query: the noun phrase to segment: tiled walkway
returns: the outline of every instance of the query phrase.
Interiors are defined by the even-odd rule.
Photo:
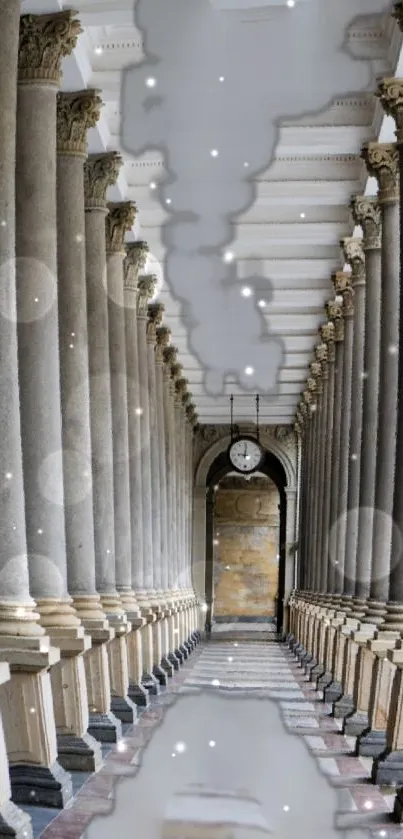
[[[197,649],[160,695],[154,699],[151,708],[141,714],[136,725],[126,729],[123,741],[104,753],[105,763],[98,773],[86,778],[71,805],[47,824],[54,812],[29,809],[34,821],[35,836],[44,839],[81,839],[93,816],[110,813],[113,809],[114,787],[118,779],[138,772],[142,751],[163,719],[167,709],[179,695],[211,691],[228,691],[235,694],[252,693],[258,698],[268,697],[279,702],[285,726],[290,732],[300,736],[332,786],[337,788],[338,809],[336,816],[336,827],[346,830],[365,826],[373,839],[403,839],[403,828],[393,822],[390,816],[394,801],[394,791],[376,788],[370,781],[371,759],[357,758],[352,754],[354,740],[341,734],[341,722],[329,716],[331,709],[323,701],[285,646],[277,643],[250,643],[241,641],[213,642]],[[79,784],[79,776],[73,780]]]

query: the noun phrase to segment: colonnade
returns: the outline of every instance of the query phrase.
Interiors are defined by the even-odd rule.
[[[333,715],[343,720],[343,732],[356,738],[356,754],[372,757],[372,781],[382,785],[397,784],[395,814],[401,821],[403,806],[403,704],[403,400],[403,312],[401,306],[403,187],[403,79],[383,78],[376,92],[386,114],[396,121],[396,143],[366,143],[361,152],[369,175],[377,179],[377,196],[352,196],[351,207],[354,222],[362,228],[362,237],[342,240],[343,269],[332,276],[335,294],[326,307],[326,317],[307,386],[298,409],[295,426],[303,446],[299,556],[299,588],[291,596],[289,642],[309,676],[323,692],[324,701],[332,703]],[[396,4],[394,14],[403,29],[403,4]]]
[[[74,12],[19,16],[19,4],[0,0],[0,149],[0,239],[1,259],[0,400],[2,469],[0,507],[0,835],[31,836],[30,819],[15,805],[22,802],[62,808],[72,796],[71,770],[92,771],[100,767],[102,742],[117,742],[123,722],[131,722],[190,653],[199,639],[200,614],[191,579],[192,468],[193,431],[198,419],[168,330],[163,324],[163,306],[152,301],[156,278],[146,273],[147,244],[125,241],[137,215],[134,202],[107,203],[107,190],[116,182],[123,159],[114,151],[87,155],[87,133],[100,118],[102,103],[98,90],[59,91],[63,59],[72,52],[81,28]]]

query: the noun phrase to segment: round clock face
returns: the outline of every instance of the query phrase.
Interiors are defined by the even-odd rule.
[[[242,438],[232,444],[229,450],[229,457],[232,464],[240,473],[250,473],[257,469],[260,464],[262,457],[262,451],[260,445],[253,440]]]

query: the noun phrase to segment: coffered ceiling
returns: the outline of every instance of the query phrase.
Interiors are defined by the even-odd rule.
[[[336,76],[331,106],[314,115],[281,121],[273,161],[257,178],[254,203],[234,222],[232,248],[240,286],[255,274],[268,279],[268,291],[259,291],[255,301],[266,321],[270,335],[281,338],[283,350],[276,392],[270,396],[261,396],[260,410],[262,422],[284,424],[292,422],[324,315],[324,304],[332,294],[331,273],[341,267],[339,238],[354,233],[348,209],[351,196],[359,191],[374,192],[374,184],[367,180],[360,154],[362,143],[369,139],[392,140],[394,127],[392,120],[383,118],[380,106],[368,92],[340,96]],[[203,361],[193,352],[181,303],[165,276],[165,249],[161,233],[169,214],[154,187],[164,175],[163,153],[151,151],[137,158],[127,152],[121,141],[121,90],[122,70],[143,60],[143,39],[134,24],[134,0],[77,0],[75,6],[84,29],[74,53],[63,63],[63,88],[69,90],[92,86],[100,89],[105,106],[98,127],[89,131],[89,148],[91,152],[113,149],[121,150],[125,161],[117,185],[110,192],[110,200],[135,200],[139,212],[130,238],[145,239],[151,248],[147,270],[157,274],[159,281],[159,299],[165,304],[165,323],[170,326],[201,423],[227,422],[229,417],[229,394],[234,392],[236,420],[240,421],[255,417],[255,403],[251,392],[247,396],[233,376],[226,381],[224,392],[214,397],[205,391]],[[347,29],[347,46],[354,56],[369,63],[374,89],[376,76],[399,74],[401,38],[397,25],[388,14],[358,19]],[[24,0],[21,12],[50,12],[69,6],[53,0]],[[245,8],[253,4],[244,0],[213,0],[221,8]],[[285,5],[286,0],[254,0],[253,7]],[[321,32],[311,32],[312,42],[306,44],[308,53]],[[296,10],[289,8],[290,22]],[[310,0],[298,0],[308,6]]]

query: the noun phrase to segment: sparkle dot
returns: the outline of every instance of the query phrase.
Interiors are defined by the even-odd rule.
[[[230,566],[228,564],[226,567],[226,570],[230,570]]]
[[[75,337],[75,333],[73,331],[71,334],[72,337]]]
[[[387,832],[386,830],[382,830],[379,832],[379,836],[381,837],[385,837],[387,836]]]
[[[30,709],[30,713],[32,714],[36,714],[34,713],[36,712],[34,707],[31,707]]]
[[[74,344],[72,343],[70,343],[69,346],[69,348],[74,348]]]
[[[373,802],[369,800],[367,800],[366,802],[365,800],[364,807],[368,810],[373,809]]]
[[[17,617],[21,617],[24,616],[25,612],[25,610],[24,609],[20,607],[21,608],[17,608],[16,613]]]
[[[168,198],[167,200],[166,198],[166,204],[169,205],[173,202],[170,201],[172,200]]]
[[[30,793],[30,795],[33,799],[36,795],[36,794],[34,790],[33,789]]]
[[[283,811],[285,812],[289,812],[290,808],[289,805],[284,805],[283,807]]]
[[[110,549],[107,549],[106,552],[107,555],[110,555],[111,552]]]
[[[221,83],[224,82],[225,79],[224,76],[221,76],[220,75],[219,80]]]
[[[244,164],[243,164],[245,168],[248,168],[249,166],[249,162],[245,161]]]
[[[301,212],[300,214],[300,218],[303,219],[305,219],[306,215],[305,217],[305,213]]]
[[[11,472],[7,472],[5,475],[6,479],[8,480],[12,479],[13,476]]]
[[[219,487],[220,486],[216,485],[214,487],[214,491],[218,491]]]
[[[389,346],[388,350],[391,355],[396,355],[398,351],[398,347],[397,346],[392,344],[392,345]]]
[[[212,686],[217,687],[221,686],[220,685],[220,683],[218,679],[214,679],[212,682]]]
[[[35,297],[34,300],[35,303],[39,302],[39,298],[37,297]]]
[[[95,47],[94,51],[97,55],[101,55],[103,53],[103,49],[101,45]]]
[[[354,461],[356,461],[358,457],[357,454],[352,454],[351,456],[351,460]]]
[[[157,187],[156,183],[152,181],[150,184],[150,188],[151,190],[155,190]]]
[[[207,612],[208,610],[207,604],[204,603],[201,608],[203,612]]]
[[[154,88],[156,85],[157,84],[157,80],[153,77],[150,77],[146,79],[146,86],[150,88]]]
[[[216,149],[212,149],[210,153],[213,158],[217,158],[219,155],[219,151]]]
[[[37,532],[40,536],[41,535],[43,534],[43,529],[38,529]]]
[[[234,256],[233,252],[229,251],[226,251],[224,254],[224,260],[226,263],[230,263],[234,260]]]
[[[234,647],[238,647],[238,642],[234,642]]]
[[[12,527],[13,531],[16,531],[17,529],[16,525],[12,525],[14,526]]]
[[[176,755],[173,751],[172,756],[174,759],[176,756]]]
[[[254,372],[254,368],[249,366],[245,368],[245,374],[249,376],[253,375]]]
[[[249,287],[243,287],[241,291],[242,296],[246,298],[247,298],[251,297],[253,293],[251,288]]]
[[[233,657],[229,656],[227,660],[229,661],[227,662],[231,662],[233,661]]]
[[[218,539],[214,539],[213,542],[214,545],[218,545],[219,544],[219,540]]]
[[[6,227],[7,223],[5,220],[2,220],[1,222],[1,226],[4,227]]]
[[[267,305],[265,300],[261,299],[263,300],[259,300],[258,305],[260,308],[264,308]]]
[[[364,371],[361,374],[361,378],[364,380],[368,379],[368,372]]]
[[[49,652],[49,648],[48,645],[44,644],[40,644],[40,651],[41,653],[45,653]]]
[[[79,243],[83,242],[84,237],[83,236],[82,234],[77,234],[76,237],[76,241]]]
[[[185,752],[187,748],[185,743],[183,742],[178,742],[175,746],[175,752],[179,754]]]
[[[212,740],[210,740],[209,743],[209,747],[214,748],[216,744],[216,741]]]
[[[139,407],[139,408],[134,409],[137,416],[141,416],[143,413],[143,409]]]
[[[287,5],[289,8],[293,8],[295,5],[295,0],[287,0]]]

